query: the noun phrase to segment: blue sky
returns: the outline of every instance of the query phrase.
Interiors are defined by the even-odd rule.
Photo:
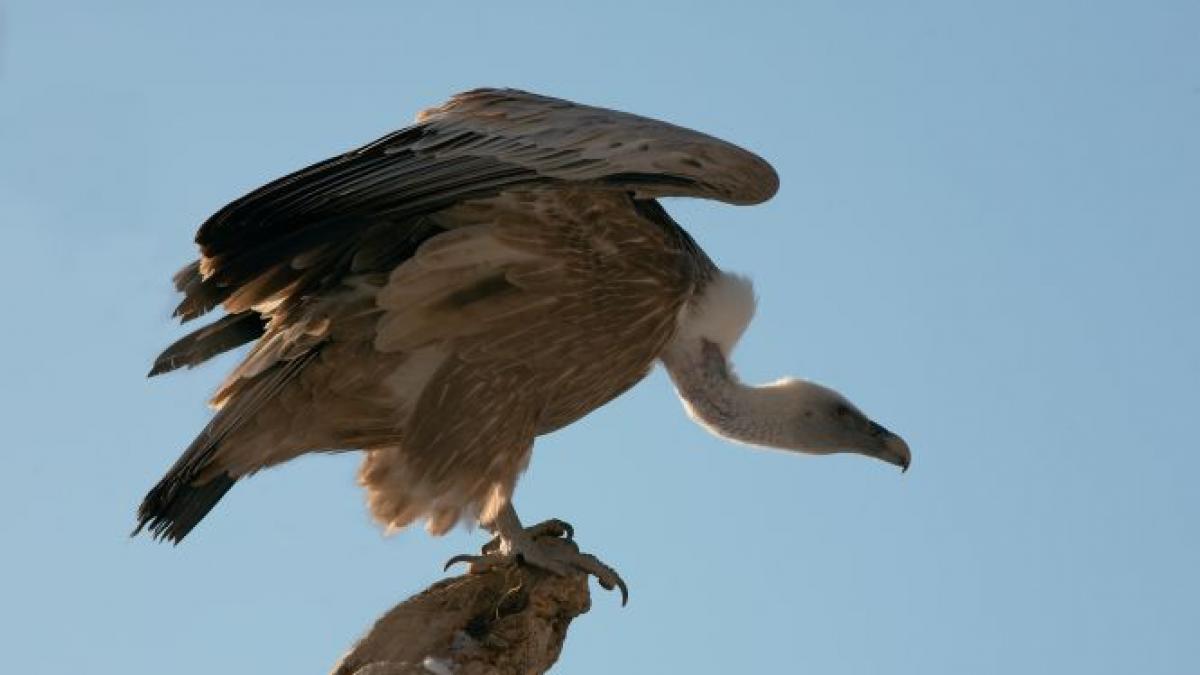
[[[734,357],[747,381],[799,375],[836,387],[910,442],[915,461],[908,475],[860,457],[813,458],[750,450],[712,438],[687,420],[661,372],[603,410],[540,442],[515,502],[528,521],[558,515],[576,524],[581,542],[620,569],[632,587],[630,606],[597,591],[591,613],[574,624],[559,672],[1182,673],[1200,662],[1197,395],[1200,367],[1200,6],[1193,2],[1023,2],[455,3],[107,3],[6,1],[0,31],[0,279],[6,292],[0,344],[0,411],[5,437],[0,514],[0,639],[11,672],[324,672],[381,611],[438,578],[443,559],[480,545],[480,531],[433,539],[417,529],[386,539],[371,523],[353,478],[358,456],[308,458],[241,483],[179,548],[126,538],[137,502],[208,418],[203,402],[236,356],[172,378],[143,379],[153,355],[182,332],[170,322],[170,273],[193,256],[192,231],[219,206],[267,180],[405,125],[415,111],[475,85],[513,86],[655,116],[721,136],[759,152],[779,169],[783,188],[772,202],[754,209],[674,201],[667,206],[723,267],[752,275],[761,298],[758,316]]]

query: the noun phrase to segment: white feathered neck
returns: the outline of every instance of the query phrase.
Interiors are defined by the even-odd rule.
[[[729,357],[753,317],[756,303],[752,285],[746,277],[730,274],[719,274],[681,312],[677,333],[661,357],[689,416],[714,434],[736,441],[760,446],[788,447],[791,443],[784,413],[790,401],[779,392],[779,384],[753,388],[742,384],[733,371]]]
[[[814,451],[832,431],[815,412],[810,422],[802,425],[796,421],[806,409],[818,410],[837,404],[850,405],[840,395],[829,389],[804,380],[786,378],[762,386],[749,386],[742,383],[734,371],[729,357],[753,316],[756,304],[753,287],[747,278],[731,274],[720,274],[682,312],[677,333],[661,357],[689,416],[712,433],[731,440],[758,446]]]
[[[745,331],[754,315],[757,303],[752,284],[746,277],[723,272],[707,285],[699,296],[686,305],[681,313],[678,329],[672,347],[687,347],[695,350],[697,341],[706,340],[714,344],[720,349],[722,355],[727,359]]]

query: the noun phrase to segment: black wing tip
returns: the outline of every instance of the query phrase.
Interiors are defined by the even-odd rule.
[[[170,522],[156,517],[139,517],[138,523],[129,535],[131,538],[136,537],[145,530],[153,541],[168,541],[173,545],[177,545],[182,539],[184,535],[176,535],[169,531]]]
[[[267,324],[257,312],[248,311],[228,315],[183,337],[166,348],[155,360],[147,377],[151,377],[185,367],[192,368],[215,356],[252,341],[262,336]]]
[[[182,353],[178,346],[192,336],[188,337],[169,347],[162,353],[155,360],[146,376],[148,378],[174,371],[185,366],[190,368],[195,366],[206,359],[202,358],[198,359],[193,355],[186,352]]]
[[[138,509],[138,521],[130,536],[136,536],[146,530],[154,541],[168,541],[176,545],[189,534],[238,480],[227,473],[222,473],[203,484],[195,485],[182,483],[170,477],[165,478],[148,493]]]
[[[191,355],[183,354],[184,355],[174,353],[170,348],[160,356],[155,361],[146,376],[148,378],[167,373],[186,367],[193,368],[206,359],[186,358]]]
[[[181,324],[185,324],[207,313],[216,307],[221,301],[212,298],[204,297],[199,297],[195,295],[187,295],[172,312],[172,318],[178,319]]]
[[[155,361],[152,367],[145,377],[149,378],[172,371],[179,367],[170,360],[159,359]]]
[[[158,542],[168,542],[175,546],[179,544],[192,528],[180,531],[180,528],[173,527],[173,523],[159,518],[141,519],[130,534],[131,538],[139,535],[145,530],[152,540]]]

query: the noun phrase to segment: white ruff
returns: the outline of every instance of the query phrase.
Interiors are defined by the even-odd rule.
[[[694,349],[701,338],[717,345],[726,359],[748,326],[755,313],[756,300],[750,279],[734,274],[722,273],[706,287],[703,294],[684,307],[680,315],[678,331],[669,350],[677,346],[687,345]]]

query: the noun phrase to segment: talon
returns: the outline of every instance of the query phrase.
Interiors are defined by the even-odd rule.
[[[479,561],[482,556],[476,556],[468,554],[459,554],[450,558],[445,564],[442,571],[447,571],[454,565],[458,563],[467,563],[472,565]]]
[[[533,527],[535,528],[540,536],[553,536],[557,538],[563,538],[569,541],[574,541],[574,528],[570,523],[560,519],[551,519]]]
[[[574,527],[569,523],[559,519],[550,519],[525,529],[525,531],[530,537],[536,539],[545,537],[558,538],[563,538],[569,541],[573,540],[574,534]]]
[[[577,558],[573,563],[574,568],[584,573],[595,577],[602,588],[611,591],[614,587],[619,589],[622,597],[622,607],[628,603],[628,587],[618,573],[612,568],[591,554],[578,554]]]
[[[549,519],[531,527],[523,527],[510,503],[488,527],[496,536],[481,547],[482,556],[462,555],[455,556],[446,563],[445,570],[459,562],[470,563],[472,573],[482,572],[499,564],[516,564],[539,569],[558,576],[566,576],[576,572],[596,578],[600,586],[608,592],[619,588],[622,606],[627,605],[629,594],[627,585],[615,570],[593,555],[581,552],[574,539],[575,531],[571,523],[558,519]]]
[[[621,603],[622,607],[627,605],[629,594],[628,589],[624,581],[618,577],[615,582],[619,588],[622,597]],[[607,590],[612,590],[610,586]]]
[[[629,593],[628,588],[623,579],[614,572],[612,578],[604,578],[597,576],[597,580],[600,586],[607,591],[611,591],[615,588],[619,589],[621,596],[621,604],[623,607],[627,605]]]

